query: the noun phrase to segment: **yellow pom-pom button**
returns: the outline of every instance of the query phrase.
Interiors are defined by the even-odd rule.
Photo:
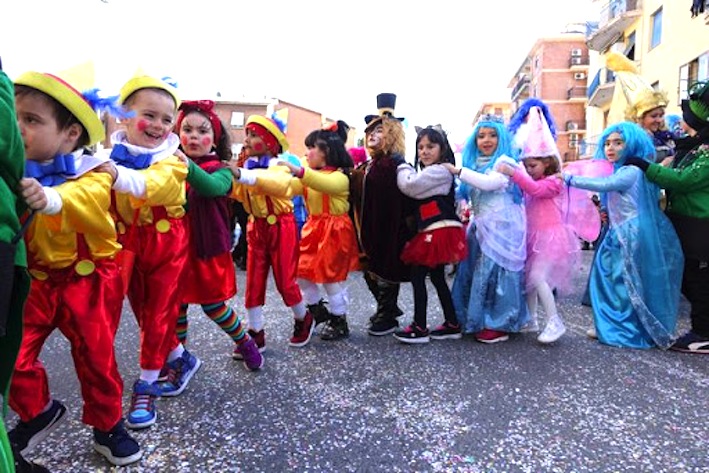
[[[29,272],[33,278],[37,279],[35,280],[43,281],[48,279],[48,274],[45,272],[40,270],[34,269],[30,269]]]
[[[267,223],[271,225],[273,225],[277,222],[277,218],[276,215],[270,214],[266,219]]]
[[[166,233],[170,230],[170,226],[171,226],[169,221],[165,219],[160,219],[155,225],[156,230],[161,233]]]
[[[95,271],[95,265],[93,261],[89,260],[80,260],[75,266],[75,272],[82,276],[87,276],[91,274]]]

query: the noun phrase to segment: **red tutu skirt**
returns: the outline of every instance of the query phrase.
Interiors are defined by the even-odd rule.
[[[456,263],[467,257],[467,247],[465,235],[465,230],[461,227],[452,227],[445,227],[419,233],[406,244],[401,254],[402,261],[410,265],[415,265],[428,267],[432,268],[443,264]]]
[[[299,247],[300,253],[298,265],[298,277],[317,283],[332,283],[346,280],[349,272],[359,270],[359,250],[351,218],[347,214],[333,215],[309,216],[303,228]]]
[[[231,253],[227,252],[208,259],[200,259],[190,244],[189,255],[184,267],[181,282],[181,302],[187,304],[207,304],[226,301],[235,295],[237,291],[235,268]]]

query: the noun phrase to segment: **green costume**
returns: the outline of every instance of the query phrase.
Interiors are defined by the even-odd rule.
[[[24,147],[17,123],[15,111],[14,85],[4,72],[0,71],[0,239],[6,251],[10,250],[7,245],[20,229],[19,215],[26,209],[17,189],[24,172]],[[3,420],[0,424],[0,472],[15,472],[13,456],[4,426],[4,418],[7,411],[7,398],[11,377],[22,336],[22,318],[23,306],[29,291],[30,281],[27,270],[25,243],[20,239],[14,251],[14,266],[9,259],[7,266],[13,267],[1,268],[2,273],[11,275],[0,282],[6,288],[10,284],[9,304],[3,305],[0,300],[0,310],[8,309],[5,335],[0,337],[0,391],[3,395],[2,416]]]

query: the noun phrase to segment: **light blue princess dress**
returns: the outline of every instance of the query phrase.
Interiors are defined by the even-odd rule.
[[[609,227],[597,251],[591,270],[589,286],[597,335],[602,343],[613,346],[645,349],[653,347],[667,348],[673,343],[678,314],[683,264],[683,253],[677,236],[671,223],[659,207],[659,188],[645,179],[641,170],[633,166],[618,166],[613,174],[605,178],[572,177],[570,184],[575,187],[606,193]]]
[[[526,216],[520,190],[505,176],[493,170],[495,163],[488,158],[477,158],[474,170],[464,168],[460,177],[462,182],[470,186],[468,195],[471,205],[471,221],[467,230],[468,256],[459,263],[452,289],[452,294],[457,318],[465,333],[476,333],[486,329],[508,332],[517,332],[529,321],[524,290],[524,268],[526,256]]]

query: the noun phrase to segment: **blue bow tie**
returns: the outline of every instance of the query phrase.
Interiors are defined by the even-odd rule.
[[[25,166],[25,177],[35,178],[44,186],[55,186],[66,182],[66,176],[72,176],[76,175],[75,158],[71,153],[67,155],[58,155],[50,162],[26,161]]]
[[[118,144],[113,147],[110,157],[116,163],[128,168],[140,170],[149,167],[152,161],[153,153],[140,154],[135,156],[131,154],[126,146],[121,144]]]
[[[246,161],[245,165],[246,169],[264,169],[269,167],[269,162],[271,158],[270,156],[262,156],[258,158],[250,158]]]

